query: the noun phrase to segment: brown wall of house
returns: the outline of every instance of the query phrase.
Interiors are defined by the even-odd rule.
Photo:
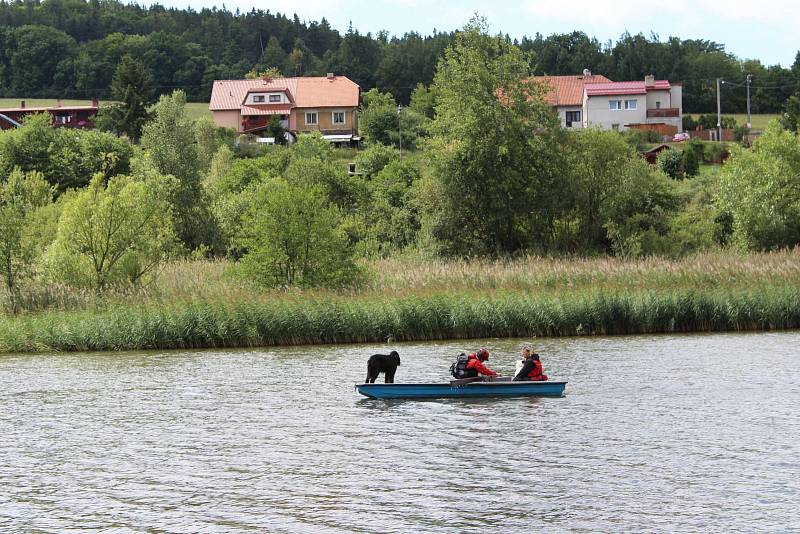
[[[303,133],[309,133],[315,131],[319,131],[323,133],[344,133],[357,135],[358,131],[358,121],[356,108],[295,108],[292,112],[297,131]],[[305,113],[311,111],[316,111],[318,116],[318,125],[307,125],[305,121]],[[333,124],[332,111],[345,111],[345,124]]]

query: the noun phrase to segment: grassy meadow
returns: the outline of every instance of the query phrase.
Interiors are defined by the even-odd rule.
[[[0,352],[259,346],[291,344],[397,341],[486,337],[559,336],[800,328],[800,250],[742,256],[726,253],[697,255],[683,260],[646,259],[633,261],[613,258],[563,259],[528,257],[510,261],[432,261],[405,257],[368,263],[371,276],[364,286],[346,291],[257,290],[228,275],[228,261],[183,261],[169,264],[149,287],[100,295],[54,287],[30,296],[25,308],[43,310],[0,318]]]
[[[751,114],[752,128],[758,130],[762,130],[767,127],[767,126],[771,120],[779,118],[779,114]],[[747,114],[731,114],[722,112],[726,116],[731,116],[735,118],[737,125],[745,126],[747,122]],[[700,114],[691,114],[692,118],[696,120]],[[716,114],[715,110],[714,112],[705,113],[708,114]]]

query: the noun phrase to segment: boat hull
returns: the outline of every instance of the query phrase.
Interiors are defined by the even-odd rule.
[[[448,398],[487,397],[510,397],[533,396],[556,397],[563,396],[566,382],[479,382],[456,386],[445,383],[419,384],[359,384],[354,387],[361,394],[371,398],[382,399]]]

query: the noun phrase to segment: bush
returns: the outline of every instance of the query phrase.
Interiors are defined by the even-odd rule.
[[[730,213],[733,219],[733,242],[745,250],[768,250],[783,247],[791,247],[800,244],[800,138],[776,124],[771,124],[750,150],[738,148],[721,170],[719,200],[723,211]]]
[[[338,227],[341,218],[338,208],[330,205],[323,190],[318,186],[293,185],[282,179],[274,179],[264,184],[256,194],[257,200],[246,216],[243,230],[242,245],[248,251],[240,261],[239,269],[243,275],[264,287],[340,287],[353,284],[359,277],[360,271],[354,263],[345,235]]]
[[[657,159],[657,166],[667,175],[674,179],[684,179],[684,159],[683,152],[675,149],[667,149],[659,152]]]
[[[698,151],[702,154],[702,141],[693,139],[686,142],[683,152],[683,163],[685,175],[688,177],[692,177],[697,175],[699,171],[699,163],[697,155]]]

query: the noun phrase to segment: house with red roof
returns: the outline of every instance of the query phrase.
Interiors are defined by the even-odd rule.
[[[25,100],[21,100],[19,107],[0,108],[0,130],[10,129],[19,127],[27,116],[35,114],[46,113],[50,115],[53,126],[59,127],[85,129],[94,128],[94,120],[98,112],[99,105],[97,100],[93,100],[90,105],[63,105],[60,98],[54,106],[27,106]]]
[[[571,128],[583,128],[583,110],[584,86],[588,83],[606,83],[612,81],[604,76],[593,74],[586,68],[581,75],[551,76],[537,76],[532,79],[541,86],[544,93],[545,101],[553,107],[554,111],[558,114],[562,127]]]
[[[682,131],[682,84],[663,80],[656,80],[653,75],[648,75],[641,81],[590,83],[585,84],[583,90],[583,127],[600,127],[601,129],[622,131],[629,129],[653,130],[663,135],[670,136]]]
[[[320,132],[323,137],[336,144],[354,144],[359,141],[357,112],[360,96],[360,87],[345,76],[337,76],[330,73],[324,77],[269,78],[236,80],[216,80],[213,85],[209,108],[212,112],[214,121],[220,126],[234,129],[238,132],[264,138],[266,130],[273,118],[277,117],[292,142],[302,133]]]

